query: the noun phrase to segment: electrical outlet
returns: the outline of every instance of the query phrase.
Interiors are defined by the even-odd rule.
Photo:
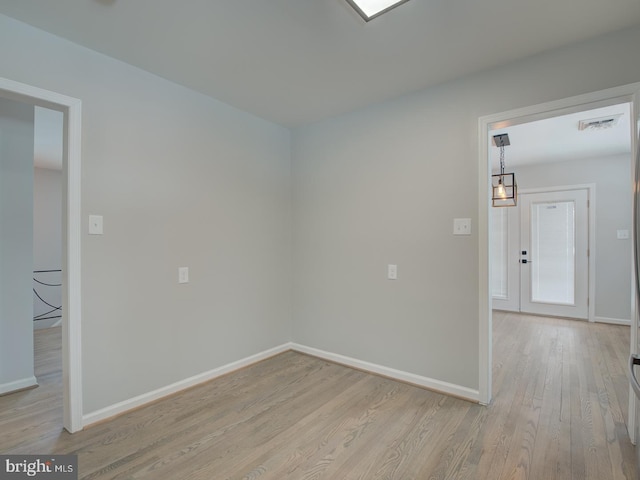
[[[389,280],[397,280],[398,276],[397,265],[393,264],[389,264],[388,267],[387,272],[387,276]]]
[[[471,218],[455,218],[454,222],[453,235],[471,235]]]

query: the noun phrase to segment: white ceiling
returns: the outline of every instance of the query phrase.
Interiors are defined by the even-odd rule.
[[[316,121],[550,49],[609,32],[640,24],[640,0],[412,0],[367,23],[343,0],[0,0],[0,12],[156,74],[276,123],[293,127]]]
[[[589,110],[489,131],[490,156],[494,172],[499,170],[499,149],[491,143],[492,136],[507,132],[511,144],[505,147],[505,163],[506,171],[520,166],[543,163],[603,157],[616,155],[631,154],[631,146],[630,103]],[[622,115],[615,126],[601,130],[578,130],[579,121],[603,117],[607,117],[618,114]]]

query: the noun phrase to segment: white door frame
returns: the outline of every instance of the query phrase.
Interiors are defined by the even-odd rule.
[[[81,341],[81,150],[81,100],[0,77],[0,97],[48,108],[63,112],[64,122],[63,185],[63,236],[62,240],[63,250],[62,281],[63,285],[62,306],[62,357],[63,395],[63,427],[72,433],[83,429],[82,408]]]
[[[489,213],[491,206],[490,184],[491,168],[488,152],[488,136],[490,130],[576,112],[594,108],[623,103],[631,103],[631,131],[632,153],[637,151],[638,114],[640,110],[640,83],[632,84],[508,111],[480,117],[478,121],[478,186],[479,286],[479,401],[484,404],[490,404],[492,396],[492,326],[490,268],[490,244]],[[631,316],[632,320],[631,337],[631,350],[635,351],[637,343],[637,328],[633,328],[636,311],[635,281],[632,277],[632,297]],[[630,391],[629,426],[635,426],[635,396]],[[635,164],[631,161],[630,183],[635,177]],[[634,434],[630,428],[630,434],[634,440]]]

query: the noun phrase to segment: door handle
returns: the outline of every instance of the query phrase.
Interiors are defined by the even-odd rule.
[[[636,365],[640,365],[640,357],[636,354],[631,354],[629,358],[629,378],[631,386],[635,393],[638,398],[640,398],[640,384],[637,379],[635,374],[634,367]]]
[[[529,260],[525,259],[521,259],[520,262],[524,264],[531,263],[533,263]]]

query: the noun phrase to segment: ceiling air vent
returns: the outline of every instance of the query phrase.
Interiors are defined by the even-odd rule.
[[[617,114],[608,116],[590,119],[580,121],[578,127],[580,131],[587,130],[602,130],[611,128],[617,124],[619,120],[622,116],[622,114]]]

